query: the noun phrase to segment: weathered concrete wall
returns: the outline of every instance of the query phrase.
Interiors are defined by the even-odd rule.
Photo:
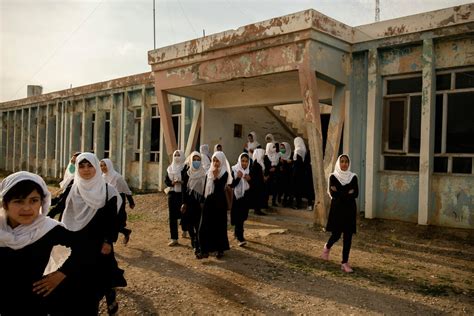
[[[378,218],[393,219],[417,223],[418,219],[418,175],[414,174],[399,174],[379,172],[379,180],[380,186],[375,188],[377,197],[376,210],[376,217]]]
[[[474,176],[464,176],[458,175],[454,176],[442,175],[434,175],[432,178],[432,191],[431,193],[433,201],[432,205],[434,206],[433,212],[430,214],[429,223],[435,225],[464,228],[474,228]]]
[[[457,67],[465,66],[474,65],[474,34],[466,34],[464,38],[459,38],[455,40],[447,40],[435,42],[435,60],[436,68],[440,69],[444,68]]]
[[[231,165],[235,164],[239,155],[242,151],[244,145],[247,141],[247,136],[250,131],[256,131],[259,143],[265,148],[266,143],[264,139],[265,135],[269,133],[273,134],[277,141],[285,141],[291,144],[293,150],[293,138],[291,134],[287,133],[278,121],[272,117],[267,109],[263,107],[229,109],[223,110],[209,109],[204,106],[204,112],[201,139],[201,144],[208,144],[212,153],[213,148],[215,144],[220,143]],[[242,138],[238,138],[234,137],[234,124],[242,124]]]
[[[367,56],[366,52],[353,55],[353,63],[352,74],[350,82],[349,129],[349,146],[350,150],[349,154],[351,159],[351,171],[358,175],[359,185],[359,209],[361,212],[365,211],[365,162],[367,131],[366,127],[367,123],[367,85],[368,79]],[[346,133],[346,127],[344,127],[344,133]]]

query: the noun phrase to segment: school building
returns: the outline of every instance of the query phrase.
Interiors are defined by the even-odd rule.
[[[315,192],[314,223],[325,223],[329,202],[326,190],[326,180],[341,152],[350,154],[352,171],[357,173],[360,187],[359,208],[367,218],[384,218],[433,225],[474,229],[474,15],[474,3],[355,27],[343,24],[314,10],[307,10],[150,51],[148,56],[151,72],[41,95],[40,87],[31,87],[30,96],[24,99],[0,103],[0,168],[8,171],[29,170],[47,177],[60,177],[74,151],[94,151],[99,158],[110,157],[134,189],[162,190],[170,153],[179,147],[188,153],[200,144],[221,144],[230,162],[235,161],[250,131],[256,131],[262,144],[266,133],[273,133],[277,141],[291,141],[296,135],[305,138],[311,153]]]

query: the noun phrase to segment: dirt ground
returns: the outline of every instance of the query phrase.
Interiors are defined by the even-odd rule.
[[[134,196],[138,207],[129,211],[129,226],[133,231],[129,245],[124,246],[120,239],[116,246],[116,255],[120,265],[126,272],[128,287],[118,289],[119,315],[192,315],[215,314],[235,315],[250,314],[288,315],[337,314],[381,314],[398,315],[461,314],[474,315],[474,231],[418,226],[414,224],[391,221],[360,219],[350,258],[355,273],[349,275],[340,272],[341,241],[333,247],[329,263],[318,258],[329,234],[311,226],[311,212],[280,209],[273,210],[268,216],[256,216],[251,214],[245,226],[245,234],[249,244],[239,248],[229,225],[231,248],[221,260],[214,258],[195,260],[189,239],[179,239],[180,246],[167,247],[169,235],[167,201],[163,193]],[[101,310],[105,316],[105,305],[102,301]]]

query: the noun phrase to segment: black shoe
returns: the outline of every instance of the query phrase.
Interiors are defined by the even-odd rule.
[[[267,215],[267,214],[259,210],[257,212],[257,210],[253,213],[256,215],[264,216]]]
[[[220,251],[218,251],[216,255],[216,258],[219,259],[223,257],[224,256],[224,252]]]
[[[124,229],[124,234],[123,232],[124,236],[123,243],[125,245],[127,245],[130,239],[130,235],[132,231],[131,229]]]

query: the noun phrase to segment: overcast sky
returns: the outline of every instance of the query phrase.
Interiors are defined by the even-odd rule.
[[[45,93],[126,76],[151,71],[147,61],[147,52],[153,48],[153,0],[0,0],[0,102],[26,97],[26,86],[30,84],[42,85]],[[156,0],[156,44],[158,48],[202,36],[204,28],[207,35],[311,8],[351,26],[373,23],[375,14],[375,0],[168,0]],[[472,2],[457,0],[380,0],[381,20],[385,20]]]

